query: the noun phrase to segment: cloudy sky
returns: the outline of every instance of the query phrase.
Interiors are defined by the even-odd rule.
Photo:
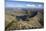
[[[43,2],[43,0],[5,0],[8,1],[29,1],[32,2],[30,1],[37,2]]]
[[[38,1],[38,0],[33,1],[33,0],[25,0],[25,1],[24,0],[6,0],[6,3],[5,4],[6,4],[6,7],[25,7],[26,8],[26,7],[31,7],[31,8],[43,8],[43,3],[40,3],[40,2],[44,2],[41,0]],[[38,3],[39,2],[39,3]]]

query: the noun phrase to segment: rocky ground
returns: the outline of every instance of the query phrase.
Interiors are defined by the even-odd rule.
[[[18,21],[16,20],[16,15],[17,13],[7,12],[5,13],[5,29],[6,29],[6,31],[8,31],[8,30],[24,30],[24,29],[38,29],[38,28],[43,28],[43,15],[40,12],[37,13],[37,15],[31,18],[28,18],[29,19],[29,21],[22,21],[22,20]],[[19,13],[18,14],[19,14]]]

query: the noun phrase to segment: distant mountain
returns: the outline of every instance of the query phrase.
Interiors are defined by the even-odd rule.
[[[33,8],[5,8],[5,11],[27,11],[25,10],[30,11],[40,11],[45,9]]]

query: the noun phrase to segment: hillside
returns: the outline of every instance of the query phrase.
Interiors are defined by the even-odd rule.
[[[5,29],[6,29],[6,31],[8,31],[10,29],[10,30],[21,30],[21,29],[38,29],[38,28],[43,28],[43,24],[44,22],[43,22],[43,14],[42,14],[43,13],[42,10],[41,11],[40,10],[39,11],[37,11],[37,15],[31,18],[28,18],[29,19],[29,21],[23,21],[21,18],[20,21],[17,21],[16,17],[17,15],[23,14],[23,15],[25,14],[25,11],[21,11],[21,10],[19,11],[17,10],[17,11],[6,10],[6,12],[5,12]],[[30,11],[28,11],[28,14],[31,14],[33,12],[31,11],[31,13],[30,13]],[[39,12],[40,11],[40,12]]]

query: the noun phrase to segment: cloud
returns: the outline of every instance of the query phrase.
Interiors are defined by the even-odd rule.
[[[33,5],[27,4],[27,6],[31,7],[35,7],[35,5]]]

